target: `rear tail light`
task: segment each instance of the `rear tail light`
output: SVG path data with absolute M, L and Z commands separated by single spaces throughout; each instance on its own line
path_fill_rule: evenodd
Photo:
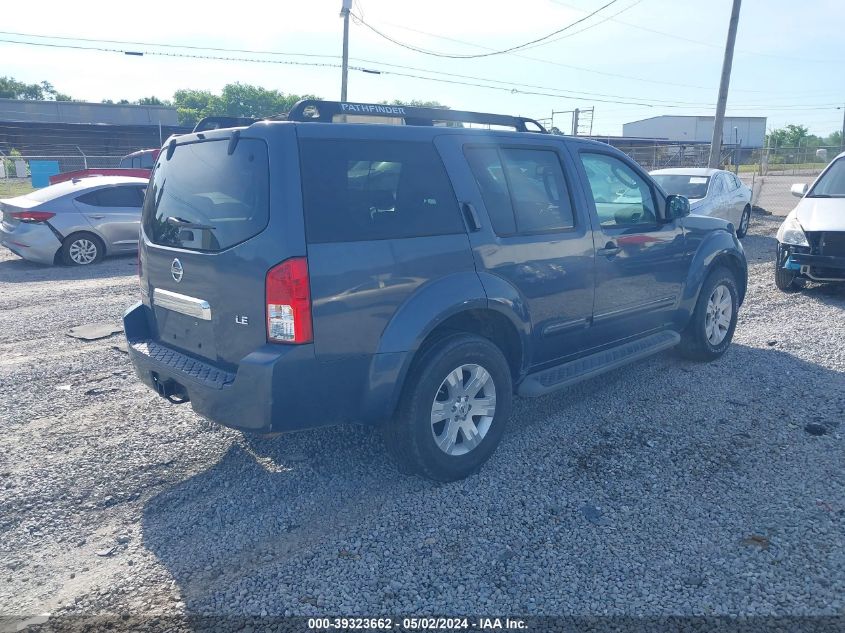
M 267 272 L 265 289 L 266 299 L 267 341 L 275 343 L 307 343 L 313 341 L 311 310 L 310 285 L 306 258 L 292 258 L 281 263 Z
M 21 211 L 19 212 L 13 212 L 10 214 L 12 218 L 22 222 L 33 223 L 40 223 L 48 220 L 55 216 L 55 213 L 43 211 Z

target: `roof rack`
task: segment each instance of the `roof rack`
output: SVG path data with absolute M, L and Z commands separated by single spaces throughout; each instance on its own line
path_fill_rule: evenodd
M 471 123 L 509 127 L 519 132 L 532 132 L 547 133 L 546 129 L 536 120 L 524 117 L 436 108 L 410 106 L 312 100 L 301 100 L 294 105 L 285 118 L 289 121 L 306 122 L 337 122 L 335 117 L 350 115 L 371 117 L 402 118 L 405 125 L 424 126 L 433 126 L 439 123 Z
M 202 118 L 193 129 L 193 133 L 225 128 L 248 126 L 256 122 L 258 120 L 250 117 L 222 116 L 210 116 Z

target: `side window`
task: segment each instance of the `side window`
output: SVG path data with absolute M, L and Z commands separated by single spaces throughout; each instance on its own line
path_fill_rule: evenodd
M 723 177 L 719 174 L 716 174 L 713 178 L 711 188 L 711 195 L 720 195 L 725 193 L 725 189 Z
M 494 147 L 476 147 L 465 149 L 465 155 L 479 188 L 494 230 L 499 235 L 512 235 L 516 233 L 516 221 L 508 187 L 498 149 Z
M 502 235 L 566 230 L 574 227 L 574 214 L 569 193 L 557 153 L 551 150 L 485 147 L 481 148 L 466 148 L 465 154 L 475 177 L 496 233 Z
M 108 187 L 84 194 L 76 198 L 81 202 L 92 206 L 117 208 L 120 207 L 135 207 L 140 209 L 143 202 L 144 188 L 136 185 L 130 185 L 126 186 L 120 186 Z
M 464 232 L 464 228 L 455 196 L 443 164 L 432 143 L 303 139 L 300 143 L 307 240 L 313 243 L 405 238 Z
M 152 169 L 154 165 L 154 154 L 151 152 L 143 154 L 139 157 L 139 167 L 147 169 Z
M 601 226 L 611 228 L 617 226 L 648 225 L 657 223 L 657 212 L 651 188 L 647 181 L 623 161 L 610 155 L 586 152 L 581 152 L 580 157 L 586 173 Z

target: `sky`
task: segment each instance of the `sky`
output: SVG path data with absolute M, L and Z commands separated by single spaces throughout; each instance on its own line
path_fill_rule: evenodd
M 355 0 L 350 28 L 349 100 L 367 102 L 398 99 L 436 100 L 453 108 L 549 118 L 552 112 L 595 107 L 593 134 L 622 134 L 622 123 L 664 114 L 713 115 L 732 0 L 426 0 Z M 45 0 L 34 5 L 12 0 L 4 4 L 0 37 L 1 73 L 29 83 L 45 80 L 73 98 L 92 101 L 130 99 L 153 95 L 168 100 L 180 87 L 220 91 L 225 84 L 238 81 L 296 94 L 313 94 L 326 99 L 340 98 L 341 0 L 250 1 L 239 16 L 234 3 L 145 0 L 141 5 L 92 0 L 81 3 Z M 821 136 L 842 128 L 845 102 L 845 53 L 838 44 L 845 19 L 845 1 L 831 0 L 743 0 L 727 110 L 728 116 L 766 116 L 770 130 L 791 123 L 805 125 Z M 477 58 L 437 57 L 399 46 L 371 30 L 367 25 L 406 45 L 446 55 L 476 55 L 522 44 L 563 28 L 604 6 L 600 12 L 538 45 L 511 53 Z M 144 56 L 128 56 L 121 52 L 24 45 L 11 40 L 143 52 Z M 554 125 L 569 130 L 570 114 L 555 114 Z M 225 52 L 175 46 L 274 52 L 279 54 Z M 85 38 L 92 41 L 48 39 L 44 37 Z M 207 57 L 239 58 L 234 61 Z

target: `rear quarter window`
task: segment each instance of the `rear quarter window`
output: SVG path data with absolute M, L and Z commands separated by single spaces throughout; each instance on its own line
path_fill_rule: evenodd
M 431 143 L 302 139 L 300 143 L 302 178 L 307 240 L 314 243 L 358 241 L 405 238 L 458 233 L 464 230 L 454 192 L 440 157 Z
M 177 145 L 169 161 L 163 151 L 152 175 L 143 210 L 143 226 L 146 236 L 155 244 L 212 252 L 229 248 L 258 234 L 267 226 L 269 214 L 269 172 L 267 147 L 263 140 L 241 138 L 232 153 L 228 154 L 229 138 Z

